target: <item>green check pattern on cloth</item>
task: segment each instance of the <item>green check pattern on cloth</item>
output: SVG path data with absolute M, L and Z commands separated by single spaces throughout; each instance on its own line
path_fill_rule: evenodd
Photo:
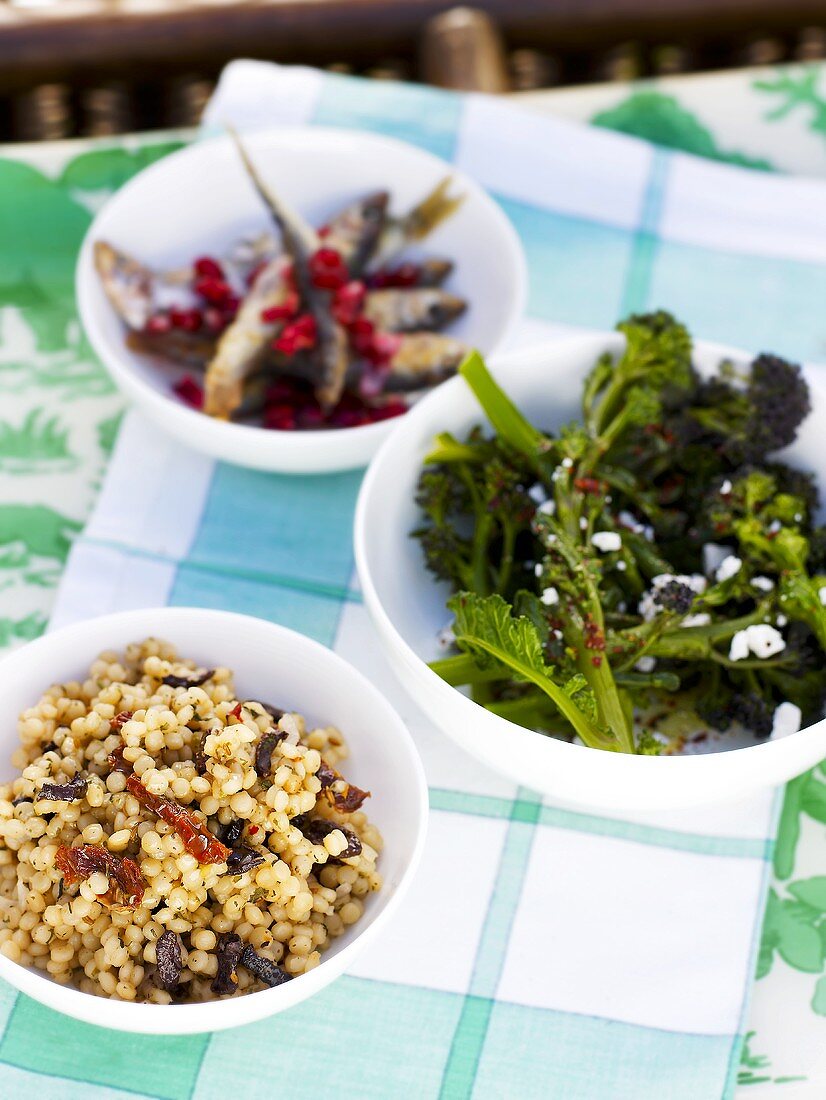
M 218 466 L 184 452 L 131 413 L 124 425 L 94 517 L 73 551 L 55 614 L 59 622 L 118 608 L 167 602 L 234 608 L 271 618 L 319 638 L 371 673 L 410 723 L 427 766 L 433 812 L 427 857 L 411 897 L 380 943 L 328 991 L 287 1014 L 237 1031 L 186 1039 L 127 1037 L 66 1020 L 3 987 L 0 1005 L 0 1095 L 18 1096 L 35 1087 L 55 1097 L 273 1095 L 284 1064 L 308 1069 L 286 1089 L 297 1099 L 344 1091 L 356 1096 L 552 1097 L 596 1100 L 730 1096 L 734 1089 L 773 831 L 772 802 L 646 820 L 597 817 L 551 807 L 476 766 L 429 727 L 391 679 L 363 610 L 352 572 L 350 525 L 359 474 L 292 479 Z M 789 195 L 789 182 L 709 168 L 638 143 L 519 115 L 491 102 L 411 88 L 367 85 L 300 71 L 234 68 L 225 80 L 211 118 L 356 125 L 400 135 L 461 164 L 496 194 L 522 234 L 531 266 L 532 294 L 523 341 L 580 326 L 608 327 L 622 312 L 666 303 L 707 337 L 816 356 L 826 253 L 818 259 L 821 192 Z M 51 248 L 16 250 L 8 283 L 22 287 L 13 319 L 44 328 L 33 349 L 37 357 L 63 353 L 75 372 L 80 363 L 111 404 L 58 290 L 61 246 L 51 219 Z M 80 157 L 56 179 L 0 161 L 0 193 L 15 199 L 15 220 L 57 202 L 77 220 L 100 199 L 103 178 L 135 169 L 142 153 L 128 150 Z M 18 529 L 42 532 L 21 550 L 38 566 L 43 549 L 73 533 L 55 510 Z M 795 290 L 804 296 L 796 308 L 809 322 L 790 333 L 786 307 Z M 764 231 L 770 211 L 793 210 L 777 239 Z M 77 246 L 67 229 L 62 253 Z

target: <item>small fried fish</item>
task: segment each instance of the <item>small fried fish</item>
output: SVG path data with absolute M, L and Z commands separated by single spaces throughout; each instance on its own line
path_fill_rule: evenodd
M 94 263 L 107 297 L 118 314 L 128 327 L 139 332 L 144 329 L 152 312 L 153 304 L 153 275 L 151 271 L 132 257 L 103 241 L 97 241 L 94 246 Z
M 310 272 L 310 259 L 321 243 L 316 232 L 276 194 L 263 181 L 237 134 L 230 130 L 250 179 L 282 233 L 284 243 L 294 262 L 295 279 L 303 300 L 316 322 L 316 346 L 313 353 L 320 365 L 319 380 L 315 390 L 317 399 L 322 408 L 329 410 L 339 402 L 344 387 L 348 360 L 348 344 L 346 330 L 335 320 L 329 307 L 329 292 L 317 288 L 313 283 Z
M 373 258 L 373 265 L 377 266 L 385 264 L 412 243 L 421 240 L 431 233 L 439 224 L 452 215 L 464 201 L 465 195 L 450 195 L 449 191 L 454 177 L 448 176 L 441 180 L 425 198 L 401 218 L 389 218 L 379 240 L 378 248 Z
M 469 350 L 460 340 L 440 334 L 423 332 L 401 335 L 398 349 L 391 362 L 390 370 L 384 387 L 387 392 L 399 392 L 410 391 L 437 384 L 454 374 Z
M 389 195 L 388 191 L 377 191 L 349 205 L 330 221 L 321 243 L 325 247 L 333 249 L 339 252 L 353 276 L 359 275 L 375 249 L 385 225 Z
M 281 325 L 281 321 L 267 322 L 262 318 L 263 311 L 284 302 L 290 289 L 286 277 L 289 262 L 283 255 L 269 262 L 261 271 L 240 305 L 237 315 L 222 335 L 214 355 L 209 362 L 205 377 L 205 392 L 204 411 L 214 417 L 224 419 L 230 417 L 242 404 L 244 382 L 260 363 Z
M 382 289 L 369 292 L 365 302 L 365 316 L 381 330 L 398 333 L 440 329 L 460 315 L 466 309 L 467 301 L 437 288 L 416 288 L 412 289 Z

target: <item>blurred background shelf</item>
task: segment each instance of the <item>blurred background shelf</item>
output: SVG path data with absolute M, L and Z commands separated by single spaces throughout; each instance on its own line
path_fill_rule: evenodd
M 231 58 L 241 56 L 309 64 L 380 79 L 420 80 L 442 86 L 495 92 L 516 91 L 819 58 L 826 56 L 826 4 L 819 0 L 655 0 L 482 0 L 472 8 L 458 8 L 439 0 L 17 0 L 0 0 L 0 140 L 41 140 L 195 124 L 220 68 Z

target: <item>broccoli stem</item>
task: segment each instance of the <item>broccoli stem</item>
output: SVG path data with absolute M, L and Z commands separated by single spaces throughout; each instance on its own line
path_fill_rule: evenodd
M 429 667 L 447 683 L 452 686 L 460 686 L 506 679 L 498 668 L 482 669 L 471 655 L 462 653 L 430 662 Z
M 459 371 L 469 385 L 497 433 L 519 452 L 528 458 L 535 467 L 539 455 L 548 442 L 545 436 L 530 424 L 495 381 L 478 352 L 472 351 L 461 364 Z

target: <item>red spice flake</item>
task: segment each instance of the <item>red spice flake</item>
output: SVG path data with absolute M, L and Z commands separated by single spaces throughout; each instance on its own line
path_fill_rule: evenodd
M 102 895 L 98 895 L 98 900 L 110 906 L 136 908 L 141 904 L 145 886 L 138 864 L 131 859 L 118 856 L 100 844 L 86 844 L 75 847 L 60 846 L 55 855 L 55 865 L 61 873 L 66 884 L 71 885 L 87 878 L 99 870 L 109 876 L 109 889 Z
M 250 825 L 248 828 L 248 833 L 251 835 L 255 835 L 259 830 L 258 826 L 254 825 Z
M 200 277 L 207 277 L 217 279 L 224 279 L 224 272 L 222 266 L 218 260 L 209 256 L 203 256 L 196 259 L 193 264 L 193 268 L 196 275 Z
M 132 718 L 132 712 L 126 711 L 119 712 L 111 721 L 110 725 L 112 729 L 120 730 L 126 722 Z
M 132 764 L 124 759 L 125 744 L 121 744 L 108 754 L 107 761 L 111 772 L 119 772 L 127 775 L 132 772 Z
M 192 375 L 188 374 L 183 376 L 180 380 L 173 385 L 173 390 L 180 399 L 189 407 L 198 410 L 203 407 L 204 399 L 204 395 L 203 390 L 199 384 Z
M 331 310 L 336 321 L 345 326 L 350 326 L 355 322 L 363 310 L 366 294 L 366 285 L 360 280 L 352 280 L 339 287 L 334 294 Z
M 602 656 L 596 655 L 591 658 L 591 662 L 593 666 L 597 668 L 601 667 L 602 661 Z
M 314 286 L 321 289 L 336 290 L 344 285 L 349 280 L 349 271 L 341 255 L 337 250 L 326 247 L 321 247 L 310 257 L 309 264 L 310 278 Z
M 604 651 L 606 647 L 606 642 L 604 634 L 600 628 L 594 621 L 589 619 L 584 626 L 584 644 L 586 649 L 593 650 Z
M 574 487 L 583 494 L 600 495 L 604 493 L 606 488 L 603 482 L 598 479 L 589 477 L 578 477 L 574 479 Z
M 317 327 L 315 319 L 310 313 L 299 314 L 293 321 L 287 323 L 273 343 L 273 348 L 287 355 L 293 355 L 299 351 L 312 349 L 316 345 L 317 333 Z
M 243 704 L 239 701 L 236 706 L 229 712 L 229 715 L 235 717 L 237 720 L 241 721 L 241 712 Z
M 202 322 L 202 315 L 200 310 L 196 309 L 185 309 L 176 307 L 169 310 L 169 316 L 172 327 L 188 332 L 195 332 L 200 329 Z
M 226 862 L 229 850 L 207 830 L 191 810 L 168 798 L 155 795 L 148 791 L 137 775 L 133 773 L 126 780 L 127 789 L 148 809 L 173 827 L 181 838 L 187 851 L 196 857 L 200 862 L 209 864 Z
M 269 307 L 265 309 L 261 312 L 261 320 L 265 323 L 275 323 L 279 321 L 286 321 L 295 318 L 298 312 L 300 304 L 299 295 L 294 291 L 289 291 L 283 302 Z
M 150 335 L 164 335 L 171 331 L 173 325 L 169 314 L 165 311 L 158 311 L 149 317 L 145 327 L 145 332 Z

